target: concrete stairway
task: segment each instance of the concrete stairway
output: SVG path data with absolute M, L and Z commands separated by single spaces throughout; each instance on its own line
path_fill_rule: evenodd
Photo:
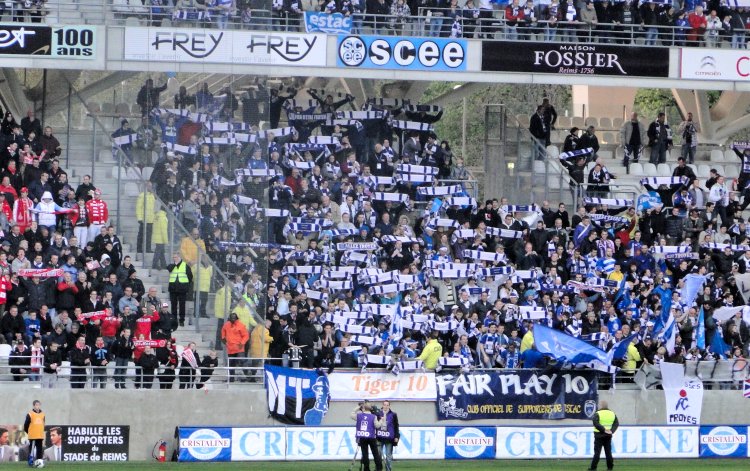
M 154 254 L 146 254 L 145 260 L 136 259 L 136 244 L 138 225 L 135 216 L 135 206 L 140 187 L 139 181 L 132 179 L 122 180 L 118 189 L 117 180 L 117 167 L 110 151 L 111 147 L 108 137 L 99 132 L 95 150 L 91 131 L 81 130 L 71 132 L 69 144 L 65 134 L 57 136 L 64 150 L 61 166 L 67 171 L 71 184 L 74 188 L 81 182 L 84 175 L 90 175 L 92 166 L 91 159 L 94 158 L 94 171 L 92 177 L 94 185 L 102 191 L 104 199 L 108 203 L 111 223 L 117 224 L 119 214 L 119 225 L 115 226 L 122 243 L 124 255 L 130 255 L 139 277 L 143 282 L 146 289 L 153 286 L 157 287 L 158 296 L 165 302 L 169 301 L 168 288 L 168 271 L 150 269 Z M 216 320 L 213 316 L 213 295 L 211 295 L 207 306 L 210 319 L 202 318 L 192 326 L 188 325 L 177 330 L 174 335 L 180 345 L 190 342 L 196 342 L 199 353 L 206 353 L 214 344 L 216 328 Z M 187 310 L 189 316 L 193 309 L 193 302 L 188 302 Z M 69 164 L 65 163 L 66 151 L 70 151 Z M 117 207 L 117 196 L 119 192 L 120 198 L 119 213 Z M 121 176 L 124 178 L 129 175 L 123 171 Z

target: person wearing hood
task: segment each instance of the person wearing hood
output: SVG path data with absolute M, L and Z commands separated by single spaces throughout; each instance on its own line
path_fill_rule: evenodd
M 49 227 L 50 234 L 55 231 L 57 223 L 56 213 L 63 212 L 68 212 L 69 210 L 60 206 L 54 202 L 54 200 L 50 191 L 45 191 L 39 203 L 37 203 L 33 210 L 36 214 L 39 226 Z

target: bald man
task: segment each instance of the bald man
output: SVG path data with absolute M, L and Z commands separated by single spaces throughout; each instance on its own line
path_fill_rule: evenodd
M 615 413 L 609 409 L 606 401 L 601 401 L 598 410 L 594 415 L 593 419 L 594 433 L 594 455 L 590 466 L 589 471 L 596 471 L 602 449 L 604 448 L 607 466 L 607 470 L 613 470 L 614 462 L 612 456 L 611 447 L 612 437 L 619 426 L 619 422 Z

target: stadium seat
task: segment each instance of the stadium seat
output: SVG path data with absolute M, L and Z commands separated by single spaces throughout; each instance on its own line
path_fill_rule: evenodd
M 555 175 L 549 175 L 547 181 L 547 185 L 549 189 L 557 189 L 561 188 L 561 180 L 559 176 Z
M 603 137 L 602 141 L 605 143 L 610 144 L 615 143 L 615 134 L 611 132 L 605 132 L 604 134 L 603 132 Z
M 12 346 L 8 344 L 0 344 L 0 359 L 8 359 L 10 354 L 12 350 Z
M 171 19 L 169 18 L 164 18 L 163 20 L 162 18 L 161 25 L 163 27 L 171 27 L 172 25 Z
M 643 163 L 643 176 L 656 176 L 658 175 L 656 165 L 649 163 Z
M 644 171 L 643 165 L 640 163 L 630 163 L 630 175 L 641 176 L 645 176 Z
M 125 191 L 124 192 L 125 196 L 133 197 L 137 197 L 139 193 L 139 189 L 137 184 L 132 182 L 130 183 L 126 183 L 124 186 Z
M 667 177 L 672 175 L 672 172 L 668 164 L 658 164 L 657 166 L 657 170 L 658 176 Z
M 613 158 L 613 154 L 612 151 L 599 151 L 597 155 L 603 159 L 611 159 Z
M 723 166 L 721 165 L 712 165 L 711 168 L 716 169 L 716 170 L 719 175 L 725 175 L 724 173 L 725 171 Z
M 725 168 L 726 175 L 725 176 L 732 179 L 734 178 L 738 178 L 739 176 L 739 170 L 738 166 L 733 166 L 727 165 Z
M 710 170 L 710 166 L 705 164 L 701 164 L 697 166 L 696 176 L 697 174 L 698 178 L 700 178 L 704 179 L 709 177 Z
M 533 172 L 537 174 L 544 173 L 545 171 L 545 162 L 536 160 L 533 163 Z
M 735 160 L 739 161 L 738 158 L 733 149 L 729 148 L 729 149 L 724 150 L 724 160 L 727 161 L 735 161 Z
M 618 161 L 622 162 L 620 161 L 624 160 L 624 151 L 622 147 L 616 147 L 615 150 L 615 157 Z
M 87 111 L 90 113 L 99 113 L 101 110 L 101 105 L 97 102 L 92 102 L 87 104 Z
M 522 127 L 527 128 L 530 124 L 530 116 L 525 114 L 520 114 L 515 116 L 518 122 Z
M 599 129 L 599 119 L 596 117 L 590 116 L 586 118 L 585 117 L 584 123 L 585 127 L 591 126 L 592 124 L 595 128 Z
M 115 107 L 113 103 L 103 103 L 101 107 L 101 111 L 106 114 L 110 114 L 114 113 L 114 111 Z
M 98 157 L 98 161 L 104 163 L 108 163 L 112 161 L 113 159 L 112 153 L 111 149 L 103 149 L 99 151 Z
M 603 117 L 599 119 L 599 128 L 605 130 L 611 130 L 613 129 L 612 120 L 607 117 Z
M 556 127 L 558 128 L 567 129 L 571 127 L 572 123 L 571 118 L 566 116 L 558 116 L 557 122 L 556 123 Z
M 120 103 L 115 106 L 115 114 L 122 117 L 129 116 L 130 114 L 130 105 L 126 103 Z
M 125 20 L 125 25 L 128 26 L 134 27 L 135 26 L 141 26 L 141 21 L 136 17 L 127 17 Z
M 572 118 L 572 123 L 571 127 L 577 127 L 583 129 L 585 126 L 584 118 L 579 116 L 576 116 Z
M 712 149 L 710 155 L 710 161 L 713 162 L 724 162 L 724 151 L 723 153 L 721 149 Z
M 144 167 L 142 171 L 142 178 L 145 180 L 149 180 L 153 172 L 154 168 L 152 167 Z
M 551 146 L 547 146 L 546 150 L 548 158 L 555 159 L 559 158 L 559 156 L 560 152 L 558 147 L 557 146 L 549 145 Z
M 621 118 L 613 118 L 612 123 L 612 127 L 617 130 L 619 130 L 622 126 L 624 124 L 624 120 Z
M 70 374 L 70 362 L 68 361 L 62 361 L 62 362 L 59 369 L 58 370 L 58 376 L 69 376 Z
M 698 169 L 696 165 L 694 164 L 687 164 L 687 167 L 691 168 L 696 175 L 696 177 L 698 173 Z

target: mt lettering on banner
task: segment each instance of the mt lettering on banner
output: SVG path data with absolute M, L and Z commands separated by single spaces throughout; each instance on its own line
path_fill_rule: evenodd
M 519 370 L 514 372 L 463 373 L 458 375 L 446 374 L 436 374 L 437 398 L 436 404 L 438 420 L 517 419 L 590 419 L 596 411 L 598 396 L 596 374 L 589 372 L 572 372 L 545 374 L 538 374 L 532 371 Z
M 701 379 L 694 377 L 687 377 L 684 373 L 684 366 L 680 364 L 661 362 L 660 367 L 666 404 L 666 417 L 668 425 L 700 425 L 703 396 L 703 383 Z
M 496 459 L 562 459 L 589 458 L 593 455 L 594 447 L 593 428 L 590 424 L 586 426 L 570 427 L 497 427 Z M 612 455 L 617 458 L 697 458 L 699 453 L 699 427 L 687 426 L 620 426 L 612 439 Z
M 337 65 L 341 67 L 355 67 L 375 69 L 395 69 L 433 71 L 445 71 L 466 70 L 466 58 L 468 51 L 468 44 L 464 39 L 436 38 L 422 39 L 414 37 L 404 38 L 400 37 L 352 36 L 338 36 L 338 50 Z
M 129 426 L 97 425 L 80 425 L 58 426 L 54 425 L 45 427 L 46 435 L 46 444 L 50 446 L 44 450 L 44 459 L 48 461 L 58 461 L 58 456 L 54 448 L 58 442 L 60 446 L 60 461 L 74 462 L 129 461 Z
M 389 373 L 378 373 L 334 372 L 329 377 L 330 394 L 333 401 L 351 401 L 376 400 L 395 399 L 403 401 L 414 400 L 423 400 L 434 401 L 436 397 L 435 373 L 402 373 L 397 376 Z
M 325 66 L 327 59 L 326 36 L 322 34 L 241 31 L 237 30 L 220 31 L 185 29 L 130 27 L 124 32 L 128 40 L 124 44 L 123 60 L 133 60 L 197 62 L 228 64 L 246 64 L 296 66 Z
M 328 377 L 324 374 L 319 374 L 315 371 L 311 371 L 274 366 L 266 364 L 264 370 L 266 379 L 265 383 L 269 413 L 277 420 L 284 423 L 311 425 L 319 425 L 327 412 L 330 398 Z
M 669 77 L 669 50 L 664 48 L 634 47 L 627 46 L 592 44 L 546 43 L 531 42 L 524 43 L 524 47 L 517 47 L 517 43 L 498 41 L 482 41 L 482 71 L 541 73 L 550 73 L 568 75 Z

